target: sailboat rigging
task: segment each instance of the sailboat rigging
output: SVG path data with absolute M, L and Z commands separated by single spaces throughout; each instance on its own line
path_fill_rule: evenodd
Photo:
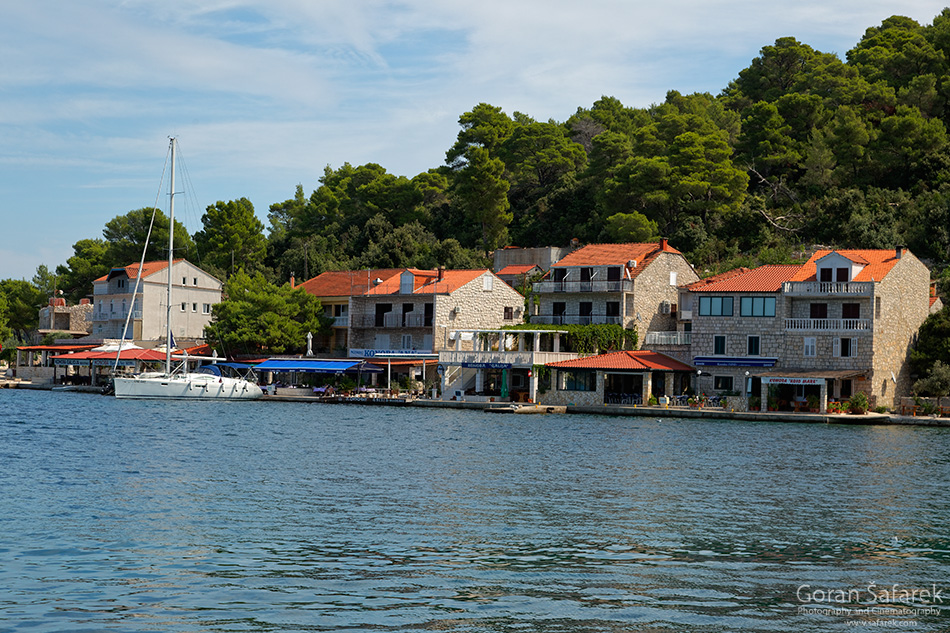
M 176 138 L 170 137 L 169 219 L 169 233 L 166 294 L 165 371 L 148 372 L 127 376 L 115 375 L 121 353 L 121 344 L 113 374 L 114 390 L 116 398 L 239 399 L 255 399 L 264 396 L 258 384 L 245 379 L 222 375 L 219 368 L 214 365 L 195 372 L 187 372 L 188 355 L 175 356 L 173 360 L 181 360 L 179 371 L 173 370 L 172 350 L 174 346 L 171 326 L 172 312 L 172 297 L 174 258 L 174 218 Z M 141 275 L 139 273 L 133 293 L 137 293 Z

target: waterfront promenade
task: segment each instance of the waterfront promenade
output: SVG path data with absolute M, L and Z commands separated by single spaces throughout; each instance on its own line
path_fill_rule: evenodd
M 576 414 L 654 418 L 721 419 L 766 422 L 783 422 L 825 424 L 868 425 L 900 425 L 950 427 L 950 418 L 934 416 L 911 416 L 870 412 L 860 415 L 843 413 L 827 414 L 799 412 L 761 412 L 739 411 L 710 406 L 698 409 L 671 405 L 665 406 L 627 406 L 623 405 L 577 406 L 557 407 L 568 414 Z M 411 407 L 469 410 L 491 410 L 497 413 L 514 413 L 517 406 L 502 402 L 480 402 L 450 401 L 415 397 L 343 396 L 323 397 L 311 395 L 301 388 L 302 395 L 265 395 L 262 402 L 293 402 L 304 404 L 337 405 L 355 404 L 376 406 Z M 16 382 L 6 381 L 1 387 L 51 391 L 51 385 L 34 385 L 28 382 Z M 101 394 L 101 387 L 74 386 L 64 390 L 78 393 Z

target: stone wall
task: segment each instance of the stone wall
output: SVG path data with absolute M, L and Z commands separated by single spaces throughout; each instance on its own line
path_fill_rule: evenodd
M 661 252 L 634 280 L 633 296 L 628 296 L 625 327 L 636 326 L 641 347 L 647 331 L 677 331 L 677 318 L 673 312 L 663 313 L 660 308 L 665 301 L 675 305 L 679 298 L 679 286 L 692 283 L 700 279 L 683 255 L 671 252 Z M 675 273 L 675 281 L 671 279 L 671 273 Z
M 875 301 L 880 300 L 880 314 L 874 312 L 874 344 L 872 360 L 871 392 L 880 406 L 895 407 L 900 397 L 910 394 L 912 382 L 908 361 L 913 342 L 920 326 L 929 314 L 929 270 L 914 256 L 905 250 L 902 257 L 881 282 L 875 285 Z
M 538 395 L 539 404 L 558 406 L 602 406 L 604 402 L 604 372 L 596 371 L 596 391 L 564 391 L 557 389 L 559 382 L 557 374 L 558 370 L 551 368 L 551 388 L 543 394 Z

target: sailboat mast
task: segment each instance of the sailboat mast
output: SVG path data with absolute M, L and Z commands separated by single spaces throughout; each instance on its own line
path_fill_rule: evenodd
M 171 375 L 171 321 L 172 307 L 171 303 L 172 289 L 172 270 L 174 258 L 174 206 L 175 184 L 175 154 L 176 138 L 170 137 L 170 150 L 171 156 L 170 160 L 169 211 L 169 231 L 168 258 L 166 314 L 166 365 L 165 370 L 167 375 Z

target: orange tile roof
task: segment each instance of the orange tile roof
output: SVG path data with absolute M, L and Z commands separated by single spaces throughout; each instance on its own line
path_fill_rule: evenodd
M 790 281 L 816 281 L 816 261 L 832 253 L 836 253 L 865 267 L 851 281 L 881 281 L 899 260 L 894 249 L 846 249 L 842 250 L 820 250 L 813 254 Z M 910 256 L 910 252 L 905 249 L 904 254 Z
M 504 275 L 519 275 L 528 273 L 537 268 L 540 270 L 539 266 L 535 264 L 528 264 L 526 265 L 510 265 L 505 267 L 496 273 L 495 274 L 499 276 Z
M 659 370 L 692 372 L 693 368 L 664 354 L 646 350 L 622 351 L 613 352 L 571 360 L 548 363 L 547 367 L 606 370 L 627 370 L 642 371 Z
M 146 262 L 142 268 L 142 277 L 146 278 L 158 272 L 167 268 L 168 264 L 167 260 Z M 122 267 L 115 267 L 107 274 L 95 280 L 98 282 L 107 281 L 114 271 L 124 269 L 129 279 L 133 279 L 137 278 L 139 270 L 139 263 L 135 263 Z M 185 261 L 184 258 L 174 259 L 174 263 Z
M 664 240 L 658 243 L 590 244 L 570 253 L 553 265 L 552 268 L 584 266 L 620 266 L 632 261 L 636 261 L 636 267 L 626 269 L 631 280 L 636 277 L 662 252 L 681 254 L 678 250 L 671 247 Z
M 491 272 L 486 269 L 474 270 L 444 270 L 439 281 L 439 271 L 432 270 L 404 269 L 414 273 L 414 287 L 413 294 L 444 294 L 453 292 L 486 272 Z M 364 294 L 369 295 L 389 295 L 400 294 L 401 280 L 401 275 L 395 275 Z M 504 283 L 500 279 L 498 283 Z
M 394 276 L 398 276 L 402 269 L 377 269 L 373 270 L 343 271 L 327 271 L 297 286 L 312 295 L 319 297 L 347 297 L 365 294 L 372 286 L 375 279 L 387 280 Z
M 754 269 L 744 268 L 739 268 L 695 282 L 686 286 L 688 290 L 695 292 L 776 292 L 781 288 L 783 283 L 792 279 L 801 268 L 797 265 L 765 265 Z

